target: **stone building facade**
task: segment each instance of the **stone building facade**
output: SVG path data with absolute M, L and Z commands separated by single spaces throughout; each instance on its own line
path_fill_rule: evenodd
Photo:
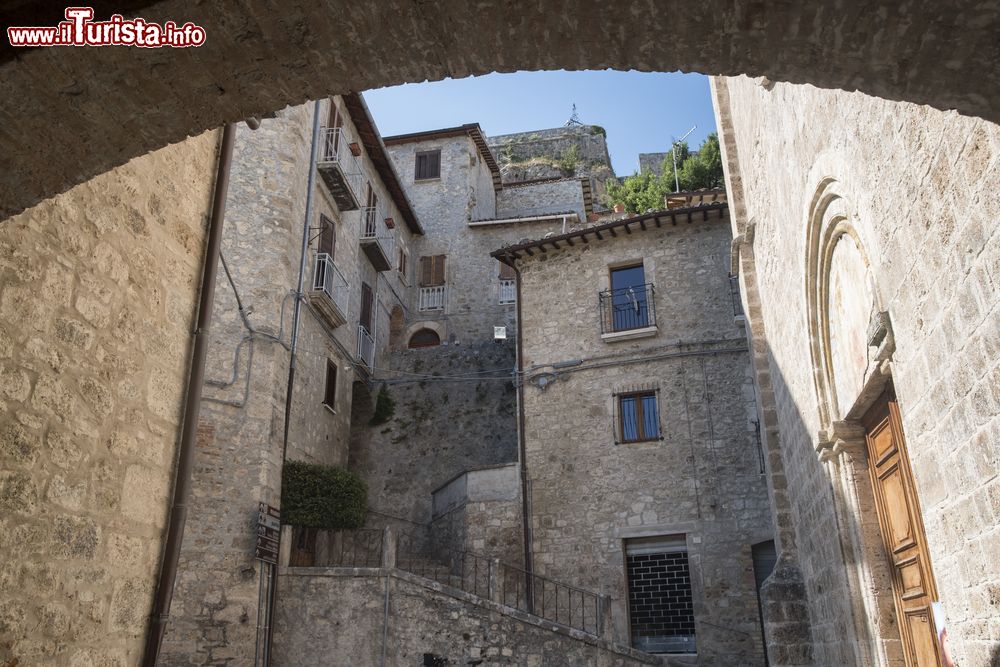
M 1000 175 L 1000 130 L 994 123 L 915 105 L 850 93 L 738 77 L 714 79 L 713 89 L 733 211 L 734 267 L 739 270 L 754 339 L 754 353 L 781 561 L 801 581 L 808 625 L 801 640 L 811 647 L 798 664 L 904 665 L 900 632 L 926 632 L 931 623 L 925 602 L 901 615 L 897 607 L 912 599 L 940 600 L 947 625 L 949 648 L 957 665 L 991 665 L 1000 660 L 1000 597 L 998 564 L 1000 511 L 997 359 L 1000 329 L 996 184 Z M 912 474 L 908 507 L 891 520 L 909 516 L 915 533 L 925 535 L 921 567 L 893 573 L 883 540 L 895 539 L 899 525 L 879 524 L 872 470 L 884 457 L 868 453 L 872 433 L 863 418 L 891 387 Z
M 763 665 L 764 659 L 754 575 L 753 546 L 772 540 L 771 515 L 756 427 L 759 418 L 755 406 L 747 343 L 741 318 L 735 318 L 728 274 L 731 239 L 727 206 L 721 203 L 617 221 L 501 249 L 494 254 L 517 266 L 520 275 L 524 438 L 533 567 L 537 573 L 609 595 L 615 635 L 620 642 L 655 652 L 672 652 L 679 664 L 720 665 Z M 677 544 L 663 548 L 690 569 L 688 577 L 669 573 L 657 584 L 677 591 L 668 601 L 643 598 L 644 584 L 658 570 L 632 565 L 659 552 L 650 544 L 658 539 Z M 663 616 L 653 631 L 638 627 L 649 608 Z M 686 604 L 686 618 L 672 617 L 670 610 Z
M 362 99 L 356 96 L 321 101 L 317 114 L 313 104 L 290 108 L 262 121 L 257 131 L 241 126 L 236 139 L 222 251 L 226 272 L 216 284 L 216 319 L 206 377 L 193 489 L 169 624 L 161 654 L 162 664 L 252 663 L 258 642 L 259 592 L 262 564 L 254 559 L 254 518 L 259 501 L 279 507 L 282 460 L 301 460 L 347 467 L 352 405 L 356 393 L 368 394 L 367 381 L 386 364 L 391 310 L 407 306 L 405 265 L 398 264 L 420 228 L 392 175 Z M 285 412 L 295 300 L 301 260 L 305 279 L 295 351 L 297 362 L 285 440 Z M 306 216 L 314 123 L 319 122 L 316 172 L 308 221 Z M 325 170 L 338 169 L 351 192 L 329 187 Z M 377 249 L 380 266 L 368 256 L 373 243 L 384 243 L 388 249 Z M 364 238 L 371 225 L 388 240 Z
M 0 521 L 0 665 L 138 664 L 146 631 L 167 515 L 197 302 L 207 218 L 210 212 L 220 133 L 210 132 L 183 143 L 161 149 L 93 179 L 0 224 Z

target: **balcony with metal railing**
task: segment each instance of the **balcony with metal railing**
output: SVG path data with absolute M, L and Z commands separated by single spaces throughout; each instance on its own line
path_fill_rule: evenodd
M 446 302 L 446 285 L 421 287 L 420 286 L 418 296 L 418 311 L 427 311 L 444 310 Z
M 341 211 L 355 210 L 360 207 L 362 187 L 362 171 L 357 157 L 352 153 L 350 141 L 343 128 L 321 128 L 320 151 L 317 161 L 318 172 Z
M 308 298 L 313 305 L 333 328 L 343 325 L 347 320 L 349 297 L 349 285 L 346 279 L 329 254 L 320 252 L 316 257 L 311 290 L 308 294 Z
M 513 280 L 500 280 L 499 285 L 499 305 L 507 305 L 516 303 L 516 282 Z
M 357 360 L 366 366 L 369 371 L 373 370 L 374 364 L 375 343 L 372 335 L 363 324 L 358 324 L 358 331 L 357 354 Z
M 360 239 L 361 247 L 365 252 L 374 268 L 378 271 L 386 271 L 392 268 L 395 249 L 395 237 L 394 232 L 386 222 L 387 218 L 381 205 L 363 207 L 362 213 L 362 227 Z
M 599 305 L 602 339 L 606 341 L 622 340 L 655 335 L 657 331 L 655 315 L 655 293 L 653 284 L 649 283 L 612 290 L 606 290 L 599 293 Z

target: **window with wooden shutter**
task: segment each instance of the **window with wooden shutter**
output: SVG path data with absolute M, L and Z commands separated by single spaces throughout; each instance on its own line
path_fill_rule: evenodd
M 516 280 L 515 272 L 513 267 L 507 264 L 498 261 L 499 265 L 499 279 L 503 281 L 510 280 Z
M 400 247 L 398 250 L 398 264 L 397 269 L 403 281 L 406 282 L 407 262 L 408 253 L 404 248 Z
M 373 298 L 372 288 L 366 283 L 362 283 L 362 298 L 360 323 L 370 334 L 372 330 Z
M 318 248 L 318 253 L 327 253 L 332 260 L 335 256 L 336 236 L 336 231 L 334 222 L 321 213 L 320 218 L 320 232 Z
M 336 394 L 337 366 L 334 362 L 328 359 L 327 363 L 325 384 L 323 404 L 331 408 L 335 408 Z
M 446 255 L 436 255 L 434 256 L 422 256 L 421 260 L 420 285 L 423 287 L 440 286 L 445 284 L 445 263 Z
M 417 152 L 415 159 L 415 180 L 423 180 L 440 178 L 440 160 L 441 152 L 439 148 L 438 150 Z

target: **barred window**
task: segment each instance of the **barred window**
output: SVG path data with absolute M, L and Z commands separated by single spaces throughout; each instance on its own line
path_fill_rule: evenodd
M 629 595 L 629 614 L 633 647 L 651 653 L 696 653 L 693 595 L 685 534 L 626 540 L 626 564 Z

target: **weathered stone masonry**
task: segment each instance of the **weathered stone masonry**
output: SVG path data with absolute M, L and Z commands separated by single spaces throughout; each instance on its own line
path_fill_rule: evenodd
M 1000 175 L 1000 131 L 994 123 L 866 96 L 737 78 L 714 81 L 722 137 L 729 159 L 727 176 L 734 201 L 734 232 L 753 246 L 740 248 L 739 261 L 761 300 L 750 307 L 768 334 L 758 342 L 773 389 L 781 457 L 788 483 L 788 504 L 775 507 L 793 529 L 798 561 L 805 579 L 815 664 L 849 664 L 867 651 L 875 664 L 894 664 L 891 629 L 876 625 L 874 607 L 879 601 L 851 595 L 851 568 L 844 563 L 841 544 L 871 520 L 872 513 L 843 512 L 841 472 L 851 461 L 819 460 L 821 413 L 810 356 L 809 329 L 815 325 L 807 312 L 807 233 L 811 201 L 832 189 L 848 210 L 847 221 L 857 230 L 876 294 L 891 318 L 896 347 L 889 367 L 899 400 L 934 571 L 949 625 L 949 638 L 954 657 L 959 664 L 985 665 L 996 659 L 1000 594 L 996 587 L 998 505 L 998 370 L 998 249 L 996 184 Z M 811 121 L 806 127 L 795 125 L 807 113 Z M 857 525 L 842 525 L 846 515 Z
M 5 564 L 0 570 L 0 662 L 7 664 L 138 664 L 150 609 L 172 481 L 176 434 L 179 429 L 203 252 L 205 221 L 210 209 L 219 133 L 210 132 L 181 144 L 157 151 L 78 186 L 0 225 L 0 448 L 4 464 L 0 477 L 0 548 Z
M 744 333 L 734 321 L 728 278 L 730 235 L 726 218 L 714 211 L 683 216 L 675 227 L 668 213 L 662 230 L 652 220 L 604 236 L 570 246 L 556 235 L 543 254 L 539 249 L 516 260 L 522 277 L 526 431 L 525 435 L 534 567 L 539 573 L 610 595 L 614 628 L 619 641 L 628 641 L 628 613 L 623 544 L 625 539 L 674 534 L 685 535 L 691 560 L 698 656 L 688 659 L 698 665 L 764 664 L 749 547 L 772 537 L 769 502 L 753 423 L 757 418 Z M 596 293 L 609 287 L 608 267 L 642 261 L 647 281 L 655 285 L 656 333 L 650 337 L 605 342 L 602 338 Z M 614 394 L 638 387 L 656 387 L 662 439 L 651 443 L 618 443 Z

